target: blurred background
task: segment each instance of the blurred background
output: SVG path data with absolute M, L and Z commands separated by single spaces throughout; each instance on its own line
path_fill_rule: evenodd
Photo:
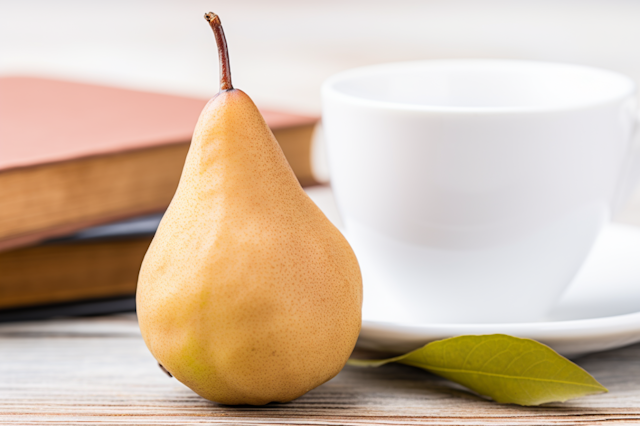
M 234 86 L 247 92 L 259 106 L 309 116 L 320 116 L 320 86 L 326 78 L 344 69 L 386 62 L 452 58 L 503 58 L 565 62 L 605 68 L 625 74 L 640 83 L 640 0 L 494 0 L 350 1 L 236 0 L 232 1 L 102 0 L 0 0 L 0 77 L 23 75 L 58 79 L 207 99 L 219 91 L 218 60 L 213 34 L 202 16 L 210 10 L 220 15 L 228 40 Z M 27 290 L 30 284 L 37 288 L 39 277 L 27 282 L 23 271 L 38 269 L 40 253 L 32 250 L 69 251 L 73 245 L 63 242 L 59 248 L 48 245 L 1 252 L 0 263 L 14 267 L 15 281 L 0 281 L 0 294 L 10 288 Z M 104 293 L 129 297 L 118 309 L 130 310 L 134 307 L 132 295 L 140 262 L 159 218 L 140 218 L 137 223 L 147 230 L 139 235 L 139 247 L 129 260 L 124 290 Z M 629 205 L 617 220 L 640 226 L 640 192 L 636 192 Z M 59 266 L 60 282 L 67 282 L 64 273 L 87 262 L 79 257 L 68 261 L 67 270 Z M 125 235 L 128 230 L 89 230 L 94 234 Z M 118 262 L 112 253 L 103 262 L 106 271 Z M 3 150 L 14 142 L 0 139 L 0 161 Z M 76 278 L 79 286 L 88 279 L 78 271 Z M 25 266 L 18 267 L 13 256 L 21 256 Z M 92 307 L 82 312 L 99 312 Z M 196 103 L 194 112 L 202 107 Z
M 568 62 L 606 68 L 621 72 L 640 82 L 640 2 L 633 0 L 503 0 L 285 1 L 236 0 L 232 1 L 194 0 L 172 1 L 126 0 L 1 0 L 0 5 L 0 74 L 25 73 L 209 98 L 217 91 L 217 58 L 213 36 L 202 15 L 211 10 L 220 15 L 228 38 L 235 85 L 248 93 L 261 105 L 312 114 L 321 112 L 319 89 L 324 78 L 344 69 L 383 62 L 438 58 L 508 58 Z

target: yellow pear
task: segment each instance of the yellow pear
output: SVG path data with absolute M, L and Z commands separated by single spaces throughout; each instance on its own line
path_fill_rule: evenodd
M 273 135 L 255 105 L 245 93 L 232 87 L 224 34 L 218 16 L 209 12 L 206 16 L 215 34 L 221 61 L 221 91 L 205 106 L 197 124 L 178 188 L 146 255 L 140 272 L 137 294 L 137 310 L 141 332 L 151 353 L 165 370 L 204 398 L 226 404 L 265 404 L 272 401 L 286 402 L 298 397 L 335 376 L 343 367 L 354 347 L 361 325 L 362 285 L 360 270 L 355 256 L 347 241 L 303 191 Z

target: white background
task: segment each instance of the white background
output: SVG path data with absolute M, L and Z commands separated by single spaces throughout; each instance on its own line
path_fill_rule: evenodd
M 578 63 L 607 68 L 624 73 L 640 82 L 640 0 L 536 0 L 314 1 L 278 1 L 238 0 L 228 1 L 176 0 L 170 1 L 120 0 L 0 0 L 0 73 L 30 73 L 207 97 L 217 91 L 217 61 L 214 39 L 202 15 L 210 9 L 220 15 L 229 41 L 234 83 L 263 104 L 318 113 L 320 109 L 319 86 L 326 77 L 340 70 L 373 63 L 418 59 L 475 57 L 533 59 Z

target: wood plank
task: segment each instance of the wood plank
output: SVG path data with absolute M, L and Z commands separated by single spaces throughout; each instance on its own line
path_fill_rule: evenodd
M 390 365 L 375 369 L 346 367 L 337 377 L 295 401 L 285 404 L 272 404 L 262 407 L 229 407 L 206 401 L 178 382 L 165 376 L 159 369 L 142 341 L 134 314 L 105 317 L 0 325 L 0 424 L 198 424 L 205 423 L 329 425 L 392 424 L 566 424 L 595 424 L 609 422 L 640 423 L 640 345 L 587 356 L 577 361 L 610 389 L 610 393 L 587 397 L 565 403 L 531 408 L 495 404 L 477 396 L 459 386 L 420 370 L 400 365 Z

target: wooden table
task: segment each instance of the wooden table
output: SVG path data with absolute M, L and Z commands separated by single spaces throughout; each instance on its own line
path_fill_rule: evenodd
M 219 405 L 203 399 L 177 381 L 163 374 L 144 345 L 133 313 L 110 316 L 0 325 L 0 424 L 37 424 L 46 423 L 70 425 L 91 424 L 205 424 L 222 423 L 245 424 L 347 425 L 372 424 L 571 424 L 640 423 L 640 344 L 584 357 L 576 361 L 611 391 L 607 394 L 591 396 L 564 403 L 532 408 L 496 404 L 479 397 L 454 384 L 418 369 L 400 365 L 389 365 L 374 370 L 347 366 L 337 377 L 295 401 L 285 404 L 271 404 L 261 407 L 232 407 Z

